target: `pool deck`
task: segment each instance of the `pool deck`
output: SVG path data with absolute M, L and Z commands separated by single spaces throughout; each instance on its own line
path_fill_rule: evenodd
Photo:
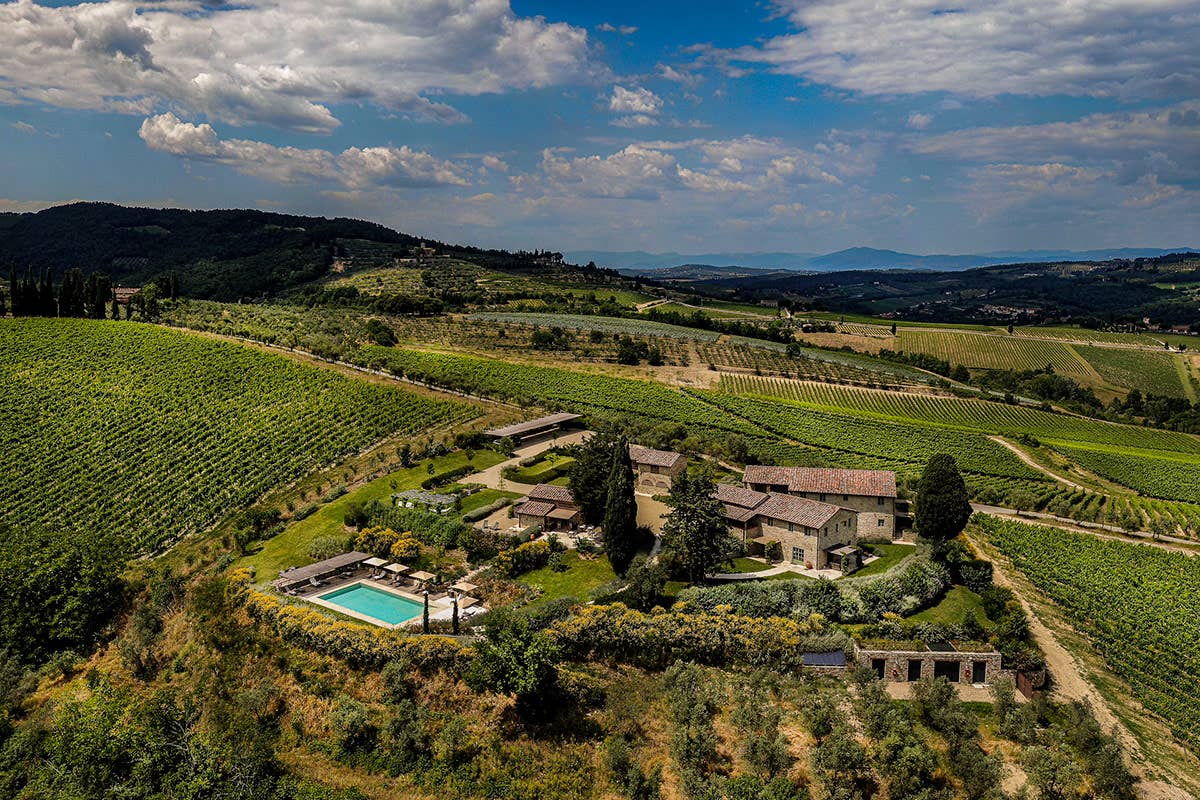
M 392 630 L 408 627 L 421 618 L 421 613 L 399 623 L 392 624 L 334 602 L 325 600 L 325 596 L 356 585 L 364 585 L 423 606 L 424 597 L 389 584 L 385 581 L 372 580 L 366 577 L 357 577 L 335 582 L 331 582 L 317 591 L 300 597 L 311 603 L 377 626 Z M 451 610 L 451 604 L 442 598 L 435 600 L 432 594 L 430 600 L 430 620 L 434 619 L 437 613 Z

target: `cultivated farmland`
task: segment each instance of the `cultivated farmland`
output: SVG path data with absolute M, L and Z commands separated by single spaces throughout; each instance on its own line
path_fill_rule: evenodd
M 869 415 L 888 420 L 917 421 L 926 424 L 960 428 L 1011 436 L 1026 434 L 1049 441 L 1080 442 L 1200 455 L 1200 437 L 1170 431 L 1118 424 L 1067 414 L 1060 414 L 1029 407 L 976 399 L 884 391 L 821 383 L 737 375 L 722 377 L 719 387 L 721 391 L 743 395 L 783 398 L 807 405 Z
M 267 491 L 392 434 L 413 432 L 475 415 L 469 404 L 427 399 L 399 389 L 362 382 L 246 348 L 141 324 L 64 320 L 24 319 L 0 321 L 0 403 L 6 424 L 0 428 L 0 486 L 4 487 L 3 515 L 10 522 L 68 526 L 82 535 L 117 533 L 136 551 L 150 550 L 181 535 L 200 530 Z
M 980 526 L 985 539 L 1013 561 L 1014 565 L 1066 612 L 1074 625 L 1089 637 L 1116 674 L 1125 679 L 1141 702 L 1167 720 L 1176 736 L 1196 752 L 1200 752 L 1200 559 L 1147 546 L 1100 539 L 1092 536 L 984 517 Z

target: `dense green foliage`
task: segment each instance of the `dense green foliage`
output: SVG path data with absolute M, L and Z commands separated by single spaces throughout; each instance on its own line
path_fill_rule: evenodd
M 1027 525 L 986 516 L 979 519 L 982 535 L 1068 614 L 1074 625 L 1088 636 L 1116 674 L 1127 680 L 1137 699 L 1167 720 L 1176 736 L 1200 753 L 1200 560 L 1183 554 L 1044 527 Z
M 121 604 L 120 572 L 124 565 L 121 544 L 109 537 L 48 530 L 40 527 L 13 528 L 0 526 L 0 609 L 0 650 L 26 663 L 38 662 L 63 649 L 84 650 L 93 644 L 99 631 Z
M 726 524 L 723 505 L 715 496 L 716 485 L 707 471 L 694 472 L 684 471 L 675 477 L 667 501 L 672 510 L 662 527 L 663 557 L 668 569 L 685 576 L 692 582 L 701 580 L 712 571 L 736 549 L 737 545 Z
M 605 512 L 603 520 L 604 548 L 616 575 L 624 576 L 638 549 L 640 543 L 638 534 L 634 476 L 629 451 L 628 440 L 621 438 L 613 451 L 610 471 L 606 481 L 606 495 Z
M 931 458 L 920 478 L 916 496 L 915 526 L 920 535 L 934 543 L 935 549 L 939 549 L 962 532 L 972 513 L 968 491 L 953 456 L 940 454 Z
M 471 415 L 473 409 L 463 404 L 425 399 L 399 389 L 360 382 L 254 350 L 133 323 L 30 319 L 0 322 L 0 402 L 7 424 L 0 428 L 0 480 L 7 494 L 1 513 L 8 522 L 62 525 L 96 536 L 117 534 L 133 551 L 147 550 L 209 525 L 271 489 L 392 433 L 414 431 Z

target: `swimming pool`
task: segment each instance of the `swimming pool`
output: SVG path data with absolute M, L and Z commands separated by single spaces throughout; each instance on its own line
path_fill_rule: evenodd
M 373 619 L 388 625 L 396 625 L 413 619 L 423 614 L 423 603 L 408 599 L 392 592 L 364 583 L 357 583 L 319 596 L 319 599 L 332 606 L 342 608 Z

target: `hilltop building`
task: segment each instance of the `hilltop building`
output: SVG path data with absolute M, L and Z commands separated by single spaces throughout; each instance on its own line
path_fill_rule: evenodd
M 835 505 L 855 512 L 855 532 L 857 537 L 899 539 L 901 531 L 897 523 L 897 500 L 896 475 L 893 471 L 761 466 L 752 465 L 746 467 L 743 480 L 746 488 L 765 493 L 778 493 Z
M 767 554 L 767 549 L 778 543 L 782 560 L 810 569 L 836 569 L 847 573 L 861 566 L 861 554 L 856 545 L 855 512 L 827 503 L 779 493 L 765 493 L 743 487 L 720 484 L 715 495 L 725 506 L 726 519 L 732 532 L 741 539 L 750 553 Z

